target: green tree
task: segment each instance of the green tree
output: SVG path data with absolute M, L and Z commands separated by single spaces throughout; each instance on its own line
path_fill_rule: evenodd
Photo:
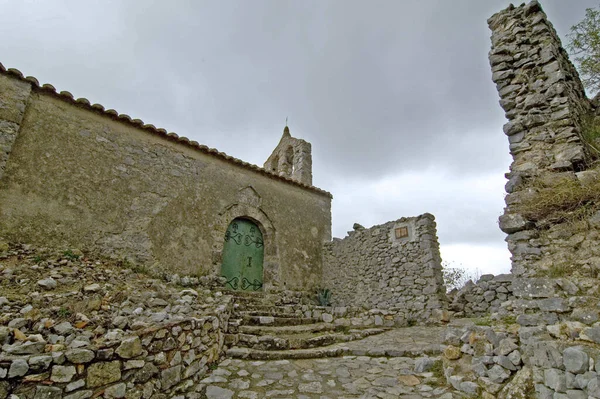
M 585 87 L 589 92 L 594 93 L 600 91 L 600 9 L 588 8 L 582 21 L 571 27 L 570 34 L 567 36 L 569 40 L 568 47 L 569 52 L 574 56 L 574 60 L 578 67 L 582 81 Z

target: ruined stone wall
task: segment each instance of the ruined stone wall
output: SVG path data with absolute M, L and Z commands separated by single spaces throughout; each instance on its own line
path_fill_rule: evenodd
M 78 250 L 56 251 L 24 245 L 10 245 L 0 240 L 0 398 L 64 398 L 71 399 L 97 397 L 124 398 L 175 397 L 200 398 L 205 385 L 201 381 L 209 371 L 210 365 L 217 363 L 225 351 L 224 342 L 233 305 L 232 297 L 214 289 L 217 285 L 216 278 L 204 279 L 206 284 L 181 285 L 184 281 L 170 282 L 150 277 L 139 267 L 118 267 L 118 262 L 106 259 L 90 259 Z
M 118 258 L 126 258 L 157 271 L 190 275 L 212 275 L 220 273 L 221 253 L 227 225 L 236 217 L 246 217 L 257 223 L 262 230 L 265 248 L 264 283 L 267 288 L 305 289 L 321 281 L 322 245 L 331 239 L 331 195 L 321 190 L 273 174 L 198 144 L 117 113 L 83 99 L 75 100 L 67 93 L 58 94 L 50 87 L 27 82 L 17 73 L 6 73 L 0 66 L 0 141 L 6 142 L 3 166 L 4 174 L 0 182 L 0 234 L 8 240 L 46 246 L 76 248 Z
M 448 296 L 450 302 L 449 309 L 454 312 L 454 317 L 481 317 L 498 311 L 503 302 L 513 299 L 512 286 L 514 276 L 511 274 L 505 274 L 495 275 L 487 274 L 481 276 L 476 283 L 469 281 L 464 287 L 459 290 L 449 293 Z
M 481 314 L 480 326 L 468 325 L 447 329 L 445 339 L 445 371 L 448 381 L 457 389 L 467 392 L 481 391 L 483 398 L 508 398 L 512 397 L 537 398 L 590 398 L 599 396 L 600 378 L 600 316 L 597 306 L 600 299 L 597 280 L 588 278 L 531 278 L 519 277 L 512 280 L 509 290 L 512 295 L 497 308 L 490 308 L 488 314 Z
M 392 311 L 398 325 L 403 320 L 417 320 L 421 321 L 439 318 L 439 314 L 446 306 L 445 291 L 441 269 L 441 261 L 436 233 L 436 226 L 433 215 L 425 214 L 417 217 L 403 218 L 367 229 L 358 227 L 342 240 L 336 239 L 325 246 L 324 276 L 322 285 L 332 291 L 332 301 L 334 306 L 354 306 L 366 309 L 384 309 Z
M 51 352 L 46 352 L 47 341 L 41 336 L 24 344 L 16 340 L 10 328 L 0 326 L 0 343 L 2 347 L 0 358 L 0 395 L 11 393 L 19 397 L 38 398 L 63 398 L 67 399 L 88 398 L 102 394 L 106 397 L 148 397 L 159 394 L 173 397 L 187 393 L 187 397 L 201 397 L 200 390 L 205 386 L 199 383 L 207 373 L 208 365 L 219 360 L 224 340 L 224 327 L 217 317 L 211 316 L 145 328 L 130 335 L 117 331 L 106 333 L 106 341 L 93 345 L 86 341 L 74 341 L 68 337 L 75 329 L 61 333 L 55 332 L 53 339 L 62 338 L 58 343 L 50 344 Z
M 516 8 L 512 6 L 492 16 L 488 21 L 492 34 L 492 47 L 489 58 L 492 69 L 492 79 L 496 83 L 500 98 L 500 104 L 506 113 L 508 121 L 504 126 L 504 132 L 508 137 L 513 162 L 508 173 L 506 208 L 500 219 L 500 228 L 509 235 L 506 240 L 512 255 L 512 272 L 518 276 L 531 276 L 542 273 L 559 264 L 576 265 L 581 269 L 600 266 L 597 249 L 600 235 L 596 228 L 585 225 L 577 228 L 566 223 L 551 222 L 545 225 L 527 219 L 519 208 L 526 199 L 536 195 L 540 183 L 551 187 L 568 179 L 576 180 L 587 166 L 588 156 L 585 145 L 581 138 L 582 121 L 591 110 L 578 75 L 552 26 L 539 4 L 534 1 Z

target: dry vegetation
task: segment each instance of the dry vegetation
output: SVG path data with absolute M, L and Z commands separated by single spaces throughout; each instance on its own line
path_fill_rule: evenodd
M 540 179 L 532 180 L 531 185 L 536 194 L 525 197 L 515 209 L 529 220 L 536 222 L 540 226 L 564 222 L 574 222 L 585 220 L 600 208 L 600 178 L 596 177 L 583 182 L 577 179 L 564 177 L 550 184 Z

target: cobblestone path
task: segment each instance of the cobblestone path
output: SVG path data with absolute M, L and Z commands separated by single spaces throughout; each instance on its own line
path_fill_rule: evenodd
M 206 396 L 210 399 L 221 399 L 244 398 L 249 399 L 272 398 L 313 399 L 376 398 L 397 398 L 410 399 L 433 398 L 446 399 L 463 398 L 464 396 L 444 385 L 444 381 L 436 376 L 431 367 L 440 355 L 441 338 L 443 331 L 443 327 L 415 327 L 391 330 L 383 334 L 344 344 L 350 350 L 351 356 L 309 359 L 256 361 L 258 360 L 226 359 L 202 382 L 207 385 Z
M 403 357 L 390 358 L 359 356 L 347 356 L 338 358 L 262 361 L 227 359 L 204 381 L 208 384 L 206 393 L 208 399 L 225 398 L 245 398 L 249 399 L 270 398 L 318 399 L 369 398 L 402 398 L 407 399 L 436 398 L 451 399 L 456 397 L 445 387 L 439 387 L 440 382 L 432 372 L 418 373 L 414 371 L 415 359 Z

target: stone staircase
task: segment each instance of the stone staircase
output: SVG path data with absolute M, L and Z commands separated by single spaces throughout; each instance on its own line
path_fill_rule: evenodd
M 352 328 L 324 322 L 320 319 L 304 316 L 299 297 L 283 299 L 280 295 L 251 292 L 244 292 L 236 291 L 231 293 L 234 298 L 234 310 L 229 322 L 228 334 L 226 335 L 227 355 L 234 358 L 262 360 L 287 359 L 302 359 L 339 356 L 347 354 L 347 350 L 342 346 L 336 344 L 362 339 L 368 336 L 381 333 L 386 330 L 379 328 Z

